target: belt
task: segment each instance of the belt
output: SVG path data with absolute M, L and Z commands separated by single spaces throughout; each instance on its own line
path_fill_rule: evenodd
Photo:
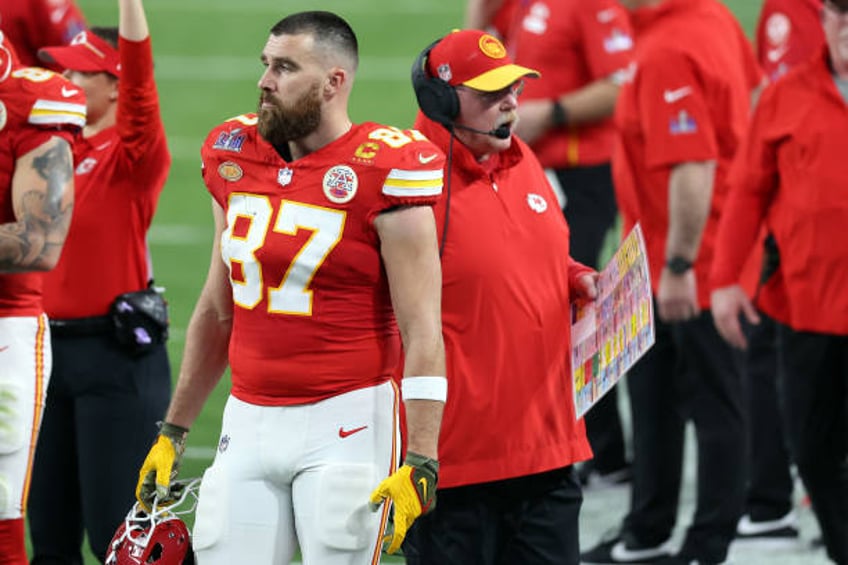
M 114 327 L 110 316 L 97 316 L 93 317 L 70 319 L 50 319 L 49 322 L 52 336 L 61 337 L 80 337 L 106 334 L 112 331 Z

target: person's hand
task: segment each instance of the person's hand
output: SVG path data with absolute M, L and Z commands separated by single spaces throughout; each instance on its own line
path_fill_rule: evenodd
M 697 298 L 697 288 L 694 270 L 690 269 L 681 274 L 672 273 L 668 268 L 664 268 L 661 274 L 659 288 L 657 294 L 657 307 L 659 318 L 668 323 L 685 321 L 700 315 L 700 309 Z
M 154 498 L 163 501 L 168 497 L 171 480 L 177 476 L 180 459 L 184 451 L 186 438 L 189 430 L 180 426 L 164 422 L 161 427 L 160 432 L 143 463 L 139 473 L 139 477 L 136 489 L 136 498 L 146 511 L 151 509 Z
M 714 290 L 711 294 L 711 310 L 717 330 L 728 343 L 740 349 L 747 349 L 747 342 L 740 321 L 740 314 L 744 314 L 747 320 L 753 324 L 758 324 L 760 319 L 756 309 L 740 285 L 732 285 Z
M 595 272 L 581 274 L 577 279 L 575 289 L 577 298 L 591 301 L 597 299 L 599 292 L 598 287 L 599 273 Z
M 385 500 L 389 499 L 394 505 L 393 527 L 391 533 L 388 530 L 383 543 L 390 542 L 387 551 L 390 555 L 399 549 L 408 529 L 417 517 L 435 508 L 438 470 L 438 461 L 413 453 L 408 451 L 404 464 L 394 473 L 382 481 L 370 496 L 371 511 L 376 511 Z

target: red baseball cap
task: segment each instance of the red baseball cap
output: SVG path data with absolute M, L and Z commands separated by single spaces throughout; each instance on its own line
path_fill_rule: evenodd
M 83 72 L 107 72 L 119 78 L 121 68 L 118 50 L 113 47 L 108 42 L 89 31 L 81 31 L 71 40 L 70 45 L 44 48 L 39 50 L 38 55 L 40 59 L 46 62 L 55 64 L 65 69 Z
M 438 77 L 454 86 L 463 85 L 480 91 L 493 92 L 508 87 L 516 81 L 527 76 L 537 78 L 541 76 L 538 71 L 514 64 L 501 41 L 492 35 L 479 30 L 455 30 L 440 40 L 431 50 L 428 56 L 428 71 L 431 76 Z

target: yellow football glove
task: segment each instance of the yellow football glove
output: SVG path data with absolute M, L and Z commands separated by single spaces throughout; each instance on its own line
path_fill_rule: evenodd
M 150 510 L 155 496 L 162 502 L 168 497 L 171 480 L 177 476 L 180 460 L 185 448 L 186 437 L 189 429 L 165 422 L 161 424 L 160 432 L 144 461 L 141 468 L 136 489 L 136 498 L 145 510 Z
M 436 491 L 439 465 L 437 461 L 408 451 L 405 461 L 400 469 L 382 481 L 370 496 L 371 511 L 376 511 L 387 498 L 394 504 L 393 528 L 387 531 L 383 541 L 390 542 L 387 551 L 390 555 L 399 549 L 408 529 L 417 517 L 432 510 L 436 503 Z

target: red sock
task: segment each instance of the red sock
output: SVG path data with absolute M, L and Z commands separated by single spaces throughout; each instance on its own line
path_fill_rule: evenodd
M 0 565 L 28 565 L 25 543 L 24 522 L 24 518 L 14 519 L 0 520 Z

